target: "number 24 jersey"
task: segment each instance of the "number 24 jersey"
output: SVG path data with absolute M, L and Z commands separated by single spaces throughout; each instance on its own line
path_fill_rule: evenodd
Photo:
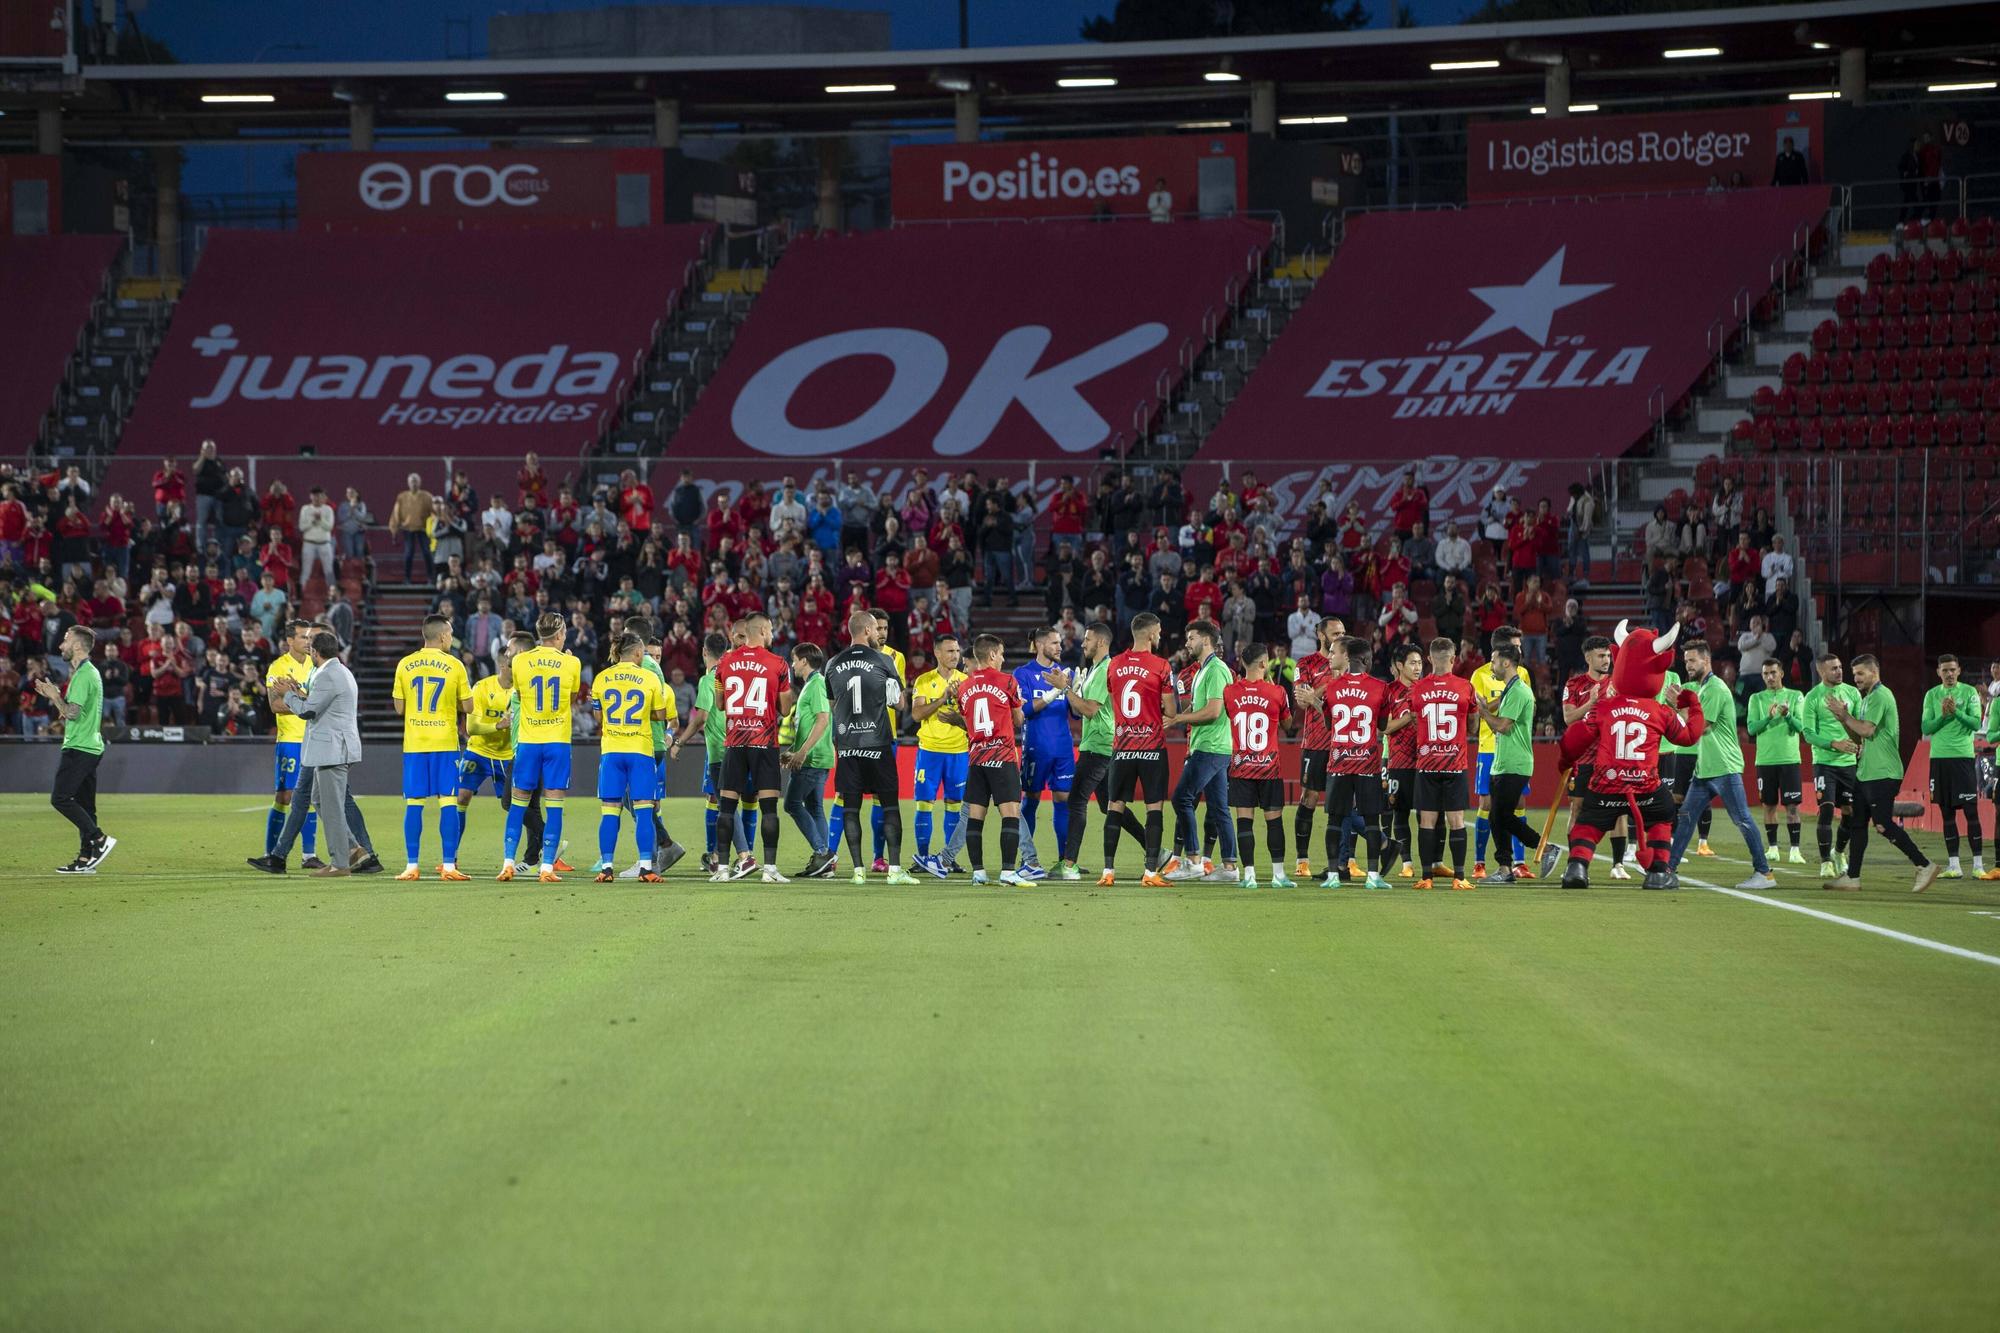
M 780 696 L 787 686 L 788 668 L 783 660 L 765 648 L 736 647 L 717 663 L 715 691 L 725 719 L 725 747 L 774 747 L 781 715 Z

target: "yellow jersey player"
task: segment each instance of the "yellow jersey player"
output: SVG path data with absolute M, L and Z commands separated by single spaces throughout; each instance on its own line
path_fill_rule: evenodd
M 418 863 L 425 808 L 433 798 L 444 798 L 439 820 L 442 856 L 438 875 L 447 881 L 470 878 L 457 870 L 455 861 L 461 829 L 455 797 L 460 744 L 459 719 L 471 707 L 471 691 L 463 664 L 451 651 L 452 627 L 449 618 L 434 614 L 423 620 L 423 647 L 401 659 L 395 671 L 392 700 L 396 712 L 403 718 L 403 792 L 406 803 L 405 821 L 406 867 L 397 880 L 418 880 Z
M 300 775 L 300 759 L 306 721 L 281 706 L 271 708 L 275 720 L 274 791 L 273 807 L 267 814 L 265 858 L 273 858 Z M 266 698 L 278 699 L 271 686 L 280 678 L 291 678 L 303 689 L 309 684 L 314 669 L 308 646 L 314 630 L 310 621 L 294 620 L 287 623 L 286 651 L 273 660 L 265 674 Z M 324 865 L 316 855 L 317 811 L 308 811 L 303 827 L 304 869 L 319 869 Z
M 561 842 L 564 802 L 571 775 L 572 704 L 581 690 L 581 663 L 562 648 L 566 626 L 560 613 L 546 612 L 536 622 L 537 647 L 515 655 L 512 668 L 519 723 L 512 778 L 513 786 L 506 833 L 507 863 L 497 878 L 509 881 L 526 809 L 537 786 L 542 789 L 545 825 L 539 879 L 543 883 L 561 883 L 553 863 Z
M 600 857 L 595 882 L 615 882 L 612 865 L 617 843 L 622 802 L 629 800 L 633 809 L 641 882 L 661 882 L 652 865 L 657 846 L 653 812 L 661 796 L 659 771 L 654 762 L 653 727 L 670 716 L 673 706 L 662 677 L 643 664 L 644 636 L 627 631 L 613 645 L 614 663 L 596 674 L 591 698 L 601 716 L 601 756 L 598 780 Z
M 1478 802 L 1472 877 L 1476 880 L 1486 875 L 1485 862 L 1490 830 L 1489 822 L 1491 773 L 1497 748 L 1497 736 L 1482 718 L 1478 724 L 1478 739 L 1474 789 Z M 1475 669 L 1469 679 L 1476 703 L 1491 704 L 1499 698 L 1506 685 L 1487 662 Z M 1498 864 L 1512 869 L 1518 879 L 1531 878 L 1527 867 L 1519 863 L 1513 838 L 1503 836 L 1497 851 Z M 1500 626 L 1493 631 L 1491 642 L 1495 649 L 1510 644 L 1517 649 L 1522 645 L 1520 631 L 1510 626 Z M 1526 683 L 1533 684 L 1527 666 L 1523 662 L 1516 673 Z
M 511 642 L 502 642 L 496 652 L 497 672 L 472 684 L 472 706 L 468 716 L 466 748 L 459 762 L 459 777 L 456 801 L 459 810 L 461 841 L 468 823 L 470 803 L 488 781 L 502 808 L 503 827 L 510 800 L 512 759 L 514 752 L 511 659 L 515 651 Z
M 914 828 L 917 850 L 911 864 L 943 879 L 950 871 L 949 851 L 956 839 L 968 773 L 968 735 L 957 702 L 957 690 L 967 676 L 960 666 L 962 646 L 956 635 L 948 631 L 935 636 L 936 667 L 914 682 L 911 713 L 918 724 L 914 793 L 916 805 Z M 934 806 L 941 798 L 944 805 L 943 842 L 938 857 L 930 854 Z

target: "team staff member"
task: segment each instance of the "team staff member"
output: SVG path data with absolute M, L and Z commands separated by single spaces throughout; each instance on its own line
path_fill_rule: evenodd
M 2000 842 L 2000 783 L 1994 782 L 1995 751 L 2000 745 L 2000 658 L 1988 664 L 1990 679 L 1987 689 L 1985 745 L 1986 753 L 1978 762 L 1984 766 L 1980 776 L 1982 786 L 1989 791 L 1995 806 L 1994 830 L 1996 842 Z M 1984 873 L 1980 878 L 1990 881 L 2000 880 L 2000 848 L 1996 848 L 1996 866 Z
M 1900 711 L 1892 693 L 1881 683 L 1878 660 L 1864 653 L 1852 661 L 1859 700 L 1851 709 L 1840 696 L 1829 700 L 1828 707 L 1849 738 L 1835 743 L 1835 748 L 1856 754 L 1854 811 L 1855 821 L 1850 833 L 1846 874 L 1824 884 L 1826 888 L 1853 892 L 1861 887 L 1859 878 L 1869 837 L 1869 822 L 1916 867 L 1912 892 L 1924 892 L 1939 876 L 1943 868 L 1926 857 L 1895 818 L 1894 805 L 1905 772 L 1900 750 Z
M 1452 672 L 1458 660 L 1454 640 L 1437 636 L 1430 643 L 1430 672 L 1412 687 L 1403 716 L 1390 724 L 1417 729 L 1415 802 L 1419 823 L 1419 855 L 1421 874 L 1413 887 L 1424 891 L 1433 888 L 1433 871 L 1441 866 L 1447 829 L 1453 870 L 1452 889 L 1469 891 L 1474 887 L 1466 877 L 1467 839 L 1463 816 L 1468 803 L 1467 778 L 1472 731 L 1477 719 L 1470 683 Z
M 1519 814 L 1519 807 L 1532 780 L 1534 764 L 1533 747 L 1534 698 L 1532 685 L 1522 676 L 1519 647 L 1509 643 L 1496 645 L 1493 656 L 1496 678 L 1502 682 L 1499 693 L 1490 699 L 1474 698 L 1484 727 L 1495 735 L 1495 748 L 1491 768 L 1491 823 L 1501 840 L 1513 839 L 1530 853 L 1541 847 L 1539 873 L 1545 878 L 1553 871 L 1560 849 L 1553 841 L 1543 848 L 1534 827 Z M 1480 882 L 1486 884 L 1511 884 L 1519 877 L 1514 868 L 1504 863 Z
M 1164 720 L 1173 686 L 1169 664 L 1154 651 L 1161 636 L 1161 619 L 1152 612 L 1140 612 L 1132 621 L 1133 648 L 1111 659 L 1106 685 L 1113 715 L 1112 812 L 1104 831 L 1105 866 L 1098 885 L 1114 886 L 1117 845 L 1125 824 L 1118 817 L 1138 797 L 1146 806 L 1143 886 L 1166 887 L 1168 883 L 1158 872 L 1162 825 L 1161 808 L 1168 791 L 1168 767 L 1164 749 Z
M 1054 677 L 1064 688 L 1070 712 L 1083 720 L 1069 799 L 1069 822 L 1057 876 L 1070 882 L 1082 879 L 1077 863 L 1086 828 L 1088 805 L 1094 795 L 1107 818 L 1121 820 L 1124 832 L 1143 843 L 1145 829 L 1128 810 L 1111 812 L 1110 774 L 1114 741 L 1113 715 L 1109 708 L 1108 679 L 1112 629 L 1100 620 L 1086 628 L 1082 646 L 1082 675 L 1063 671 Z
M 1858 690 L 1844 682 L 1841 658 L 1829 652 L 1817 659 L 1818 682 L 1806 695 L 1801 731 L 1810 744 L 1817 805 L 1817 843 L 1820 856 L 1819 874 L 1828 881 L 1841 875 L 1835 857 L 1844 862 L 1854 823 L 1856 750 L 1839 744 L 1849 739 L 1832 708 L 1837 701 L 1849 712 L 1860 702 Z M 1841 815 L 1837 839 L 1833 828 L 1836 810 Z
M 1612 656 L 1612 641 L 1606 636 L 1589 636 L 1582 645 L 1586 671 L 1570 676 L 1565 682 L 1561 706 L 1564 729 L 1582 720 L 1598 702 L 1608 685 Z M 1612 878 L 1627 879 L 1630 873 L 1630 847 L 1627 835 L 1628 821 L 1622 816 L 1615 825 L 1609 840 L 1612 850 L 1610 874 Z M 1572 829 L 1583 798 L 1589 787 L 1591 765 L 1587 757 L 1570 770 L 1568 820 Z
M 706 849 L 700 865 L 704 872 L 715 872 L 720 861 L 716 838 L 721 769 L 726 723 L 715 697 L 715 669 L 732 646 L 728 635 L 714 630 L 704 636 L 703 651 L 705 670 L 698 683 L 694 705 L 685 725 L 669 744 L 669 759 L 677 759 L 685 736 L 699 729 L 703 737 L 705 760 L 703 793 L 706 798 Z M 742 853 L 738 866 L 743 874 L 755 865 L 748 851 L 756 831 L 756 812 L 746 811 L 735 834 L 735 851 Z
M 51 796 L 51 805 L 79 830 L 79 853 L 72 861 L 56 869 L 63 874 L 94 874 L 118 842 L 102 830 L 96 822 L 96 773 L 104 751 L 101 723 L 103 694 L 101 676 L 89 657 L 95 645 L 95 632 L 83 626 L 71 626 L 59 644 L 60 656 L 73 668 L 66 689 L 58 687 L 45 676 L 36 679 L 36 690 L 53 708 L 63 723 L 61 751 Z
M 1224 689 L 1224 704 L 1233 743 L 1229 765 L 1230 800 L 1243 867 L 1242 886 L 1256 888 L 1254 817 L 1262 812 L 1271 859 L 1271 888 L 1295 888 L 1297 883 L 1285 874 L 1286 842 L 1283 818 L 1285 785 L 1280 762 L 1280 734 L 1292 727 L 1291 707 L 1284 689 L 1268 679 L 1269 654 L 1263 643 L 1251 642 L 1240 651 L 1244 676 Z
M 985 884 L 983 832 L 987 809 L 997 805 L 1001 816 L 1001 884 L 1015 886 L 1030 883 L 1015 870 L 1020 834 L 1020 754 L 1017 737 L 1025 717 L 1019 681 L 1003 669 L 1003 644 L 997 636 L 984 633 L 975 638 L 972 649 L 973 667 L 959 691 L 960 707 L 966 719 L 970 759 L 966 798 L 966 839 L 974 884 Z
M 1693 639 L 1682 646 L 1684 658 L 1705 724 L 1697 745 L 1694 775 L 1678 816 L 1668 865 L 1675 874 L 1698 823 L 1716 798 L 1749 847 L 1754 874 L 1735 887 L 1748 891 L 1775 888 L 1763 839 L 1751 817 L 1747 797 L 1742 784 L 1743 761 L 1738 734 L 1734 694 L 1728 685 L 1713 671 L 1710 648 L 1705 640 Z
M 1669 794 L 1674 807 L 1676 820 L 1692 782 L 1696 755 L 1694 747 L 1677 744 L 1662 733 L 1659 742 L 1659 786 Z M 1669 669 L 1656 701 L 1669 708 L 1674 708 L 1680 694 L 1687 686 L 1680 672 Z M 1700 856 L 1714 856 L 1707 840 L 1708 826 L 1704 822 L 1694 853 Z
M 1964 811 L 1975 877 L 1984 877 L 1983 844 L 1979 818 L 1979 792 L 1974 743 L 1979 731 L 1980 709 L 1977 689 L 1960 679 L 1961 667 L 1955 654 L 1940 654 L 1936 669 L 1940 683 L 1925 694 L 1921 716 L 1921 730 L 1930 740 L 1929 779 L 1931 801 L 1940 810 L 1947 861 L 1942 879 L 1963 878 L 1959 855 L 1958 811 Z
M 1806 863 L 1800 842 L 1800 808 L 1802 801 L 1802 719 L 1805 712 L 1804 695 L 1784 685 L 1784 667 L 1774 659 L 1766 661 L 1760 671 L 1764 688 L 1750 697 L 1745 706 L 1745 725 L 1752 742 L 1752 760 L 1758 776 L 1766 842 L 1774 855 L 1778 847 L 1777 811 L 1782 804 L 1790 840 L 1789 860 L 1796 865 Z
M 1240 877 L 1235 831 L 1223 814 L 1228 808 L 1228 767 L 1231 748 L 1228 718 L 1224 715 L 1224 693 L 1234 677 L 1217 652 L 1222 632 L 1212 621 L 1198 620 L 1189 625 L 1185 641 L 1197 660 L 1188 711 L 1171 713 L 1164 719 L 1167 726 L 1186 724 L 1190 727 L 1187 751 L 1173 798 L 1177 830 L 1176 845 L 1189 850 L 1187 856 L 1171 859 L 1161 873 L 1170 880 L 1200 878 L 1210 872 L 1203 859 L 1194 855 L 1197 799 L 1206 798 L 1210 813 L 1221 820 L 1222 873 L 1232 880 Z
M 1490 825 L 1491 797 L 1491 774 L 1497 747 L 1497 736 L 1480 712 L 1477 722 L 1477 744 L 1474 793 L 1478 800 L 1478 813 L 1475 826 L 1473 878 L 1485 877 Z M 1490 659 L 1474 669 L 1469 680 L 1475 701 L 1489 703 L 1499 695 L 1506 683 Z M 1517 627 L 1502 624 L 1493 631 L 1491 638 L 1494 654 L 1504 645 L 1516 648 L 1515 660 L 1518 664 L 1521 634 Z M 1503 867 L 1512 866 L 1517 874 L 1527 877 L 1526 865 L 1517 864 L 1516 852 L 1511 839 L 1506 839 L 1495 850 L 1498 864 Z M 1518 667 L 1516 674 L 1525 679 L 1528 674 L 1525 667 Z
M 725 730 L 718 803 L 718 846 L 733 842 L 739 804 L 748 797 L 758 804 L 764 855 L 761 878 L 768 883 L 787 882 L 775 866 L 779 829 L 776 819 L 781 771 L 776 738 L 781 719 L 793 701 L 789 670 L 783 660 L 769 650 L 770 620 L 761 611 L 739 620 L 734 629 L 740 643 L 717 663 L 715 694 L 724 716 Z M 710 878 L 717 883 L 741 877 L 748 870 L 740 864 L 735 870 L 719 865 Z
M 613 643 L 613 664 L 597 673 L 590 693 L 601 718 L 598 798 L 600 802 L 599 867 L 593 879 L 600 883 L 614 882 L 613 864 L 623 804 L 630 802 L 638 851 L 639 881 L 661 883 L 652 863 L 658 847 L 653 811 L 660 798 L 659 775 L 653 756 L 652 722 L 670 717 L 673 705 L 662 678 L 644 669 L 645 638 L 628 629 Z
M 948 856 L 930 853 L 935 807 L 941 800 L 944 810 L 942 825 L 943 847 L 951 846 L 959 829 L 967 775 L 967 737 L 956 694 L 967 673 L 960 666 L 962 647 L 957 635 L 948 631 L 935 637 L 936 666 L 913 683 L 911 714 L 918 725 L 913 794 L 915 802 L 914 831 L 917 850 L 911 864 L 942 879 L 951 872 Z
M 511 879 L 515 853 L 531 796 L 538 787 L 542 790 L 545 827 L 538 881 L 545 883 L 562 883 L 553 863 L 562 840 L 565 798 L 572 774 L 572 704 L 581 690 L 581 662 L 562 648 L 567 626 L 560 612 L 544 612 L 536 622 L 537 646 L 516 655 L 513 663 L 514 691 L 519 720 L 506 839 L 508 857 L 501 878 Z
M 451 652 L 452 624 L 447 617 L 432 614 L 422 622 L 422 647 L 401 659 L 394 674 L 392 706 L 403 719 L 403 780 L 406 868 L 395 879 L 411 882 L 419 878 L 418 861 L 426 805 L 433 799 L 440 800 L 439 829 L 442 847 L 439 878 L 450 882 L 470 879 L 455 867 L 461 828 L 456 800 L 460 717 L 471 708 L 471 691 L 462 662 Z M 551 613 L 542 618 L 555 621 L 560 634 L 561 617 Z
M 305 721 L 282 707 L 273 706 L 274 730 L 274 795 L 272 808 L 267 814 L 265 858 L 273 856 L 300 778 L 300 752 L 306 729 Z M 268 665 L 264 681 L 267 699 L 278 697 L 274 692 L 278 679 L 291 678 L 305 693 L 314 670 L 309 647 L 315 628 L 310 621 L 299 619 L 288 622 L 285 650 Z M 318 817 L 316 809 L 308 809 L 303 826 L 304 869 L 319 870 L 324 864 L 316 855 Z
M 806 839 L 810 857 L 796 878 L 815 877 L 834 861 L 833 854 L 826 849 L 828 826 L 821 800 L 828 775 L 837 763 L 832 737 L 832 721 L 823 672 L 824 654 L 818 644 L 797 644 L 791 655 L 791 671 L 798 693 L 790 718 L 791 733 L 790 747 L 781 757 L 781 766 L 790 772 L 783 806 Z

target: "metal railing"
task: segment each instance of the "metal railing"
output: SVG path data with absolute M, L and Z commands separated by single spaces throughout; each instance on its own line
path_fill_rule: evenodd
M 1927 180 L 1920 178 L 1892 178 L 1851 182 L 1837 186 L 1842 230 L 1888 230 L 1898 223 L 1921 218 L 1967 219 L 1977 212 L 2000 207 L 2000 173 L 1975 173 L 1958 176 L 1945 175 Z

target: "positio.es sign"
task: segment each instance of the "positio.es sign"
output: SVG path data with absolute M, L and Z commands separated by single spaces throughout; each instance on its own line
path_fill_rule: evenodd
M 1093 139 L 908 146 L 895 149 L 892 172 L 892 214 L 900 221 L 995 217 L 1073 217 L 1099 213 L 1142 214 L 1158 181 L 1172 195 L 1174 212 L 1196 211 L 1203 189 L 1203 160 L 1237 180 L 1236 200 L 1247 198 L 1247 150 L 1245 137 L 1236 133 L 1124 139 Z

